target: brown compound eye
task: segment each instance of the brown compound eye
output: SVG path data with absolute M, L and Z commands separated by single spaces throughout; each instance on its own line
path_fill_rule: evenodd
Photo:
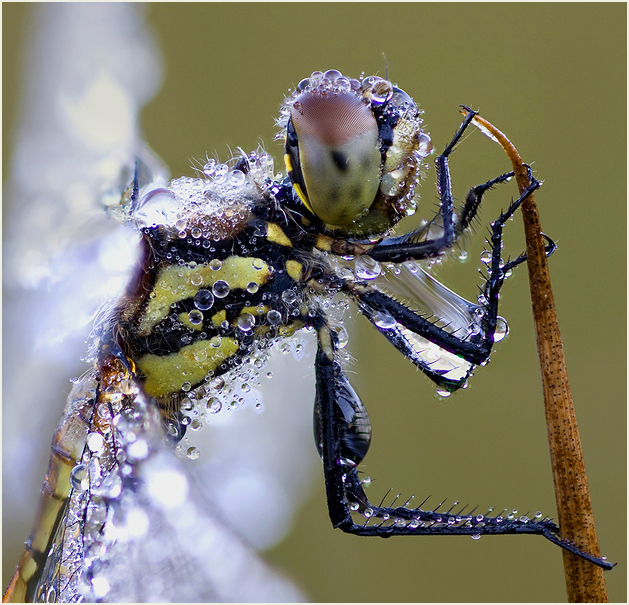
M 294 173 L 299 174 L 302 199 L 315 215 L 327 224 L 337 226 L 347 225 L 368 211 L 375 199 L 380 185 L 381 161 L 378 126 L 369 104 L 352 92 L 331 92 L 305 91 L 296 98 L 290 113 L 291 130 L 294 134 L 291 158 Z

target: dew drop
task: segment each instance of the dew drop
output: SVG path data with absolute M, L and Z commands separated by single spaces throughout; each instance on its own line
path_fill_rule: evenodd
M 338 344 L 339 349 L 346 347 L 349 341 L 349 332 L 343 327 L 339 327 L 341 328 L 337 328 Z
M 194 309 L 195 310 L 191 310 L 188 314 L 188 319 L 192 325 L 201 325 L 203 322 L 203 318 L 204 318 L 203 314 L 200 310 Z
M 288 289 L 283 292 L 281 296 L 282 300 L 287 304 L 291 304 L 295 302 L 297 296 L 294 290 L 290 289 Z
M 198 459 L 200 455 L 200 451 L 198 447 L 194 446 L 187 449 L 186 456 L 191 460 L 196 460 Z
M 205 164 L 203 168 L 203 172 L 206 176 L 211 177 L 214 175 L 216 168 L 216 161 L 212 159 L 213 160 L 210 160 Z
M 355 260 L 355 274 L 357 278 L 367 280 L 375 279 L 381 272 L 381 264 L 365 254 L 364 255 Z
M 203 289 L 198 291 L 195 295 L 194 300 L 194 304 L 196 308 L 202 311 L 211 308 L 214 302 L 214 298 L 213 293 L 206 289 Z
M 244 332 L 250 332 L 255 325 L 255 318 L 252 314 L 248 313 L 242 313 L 237 319 L 237 325 L 240 330 Z
M 194 359 L 199 362 L 204 362 L 207 358 L 207 351 L 204 349 L 200 349 L 194 352 Z
M 226 281 L 222 280 L 217 280 L 214 284 L 212 288 L 213 294 L 218 298 L 225 298 L 229 294 L 230 290 L 230 286 Z
M 220 400 L 216 398 L 212 397 L 208 401 L 206 405 L 207 412 L 211 414 L 215 414 L 219 412 L 222 408 L 222 404 Z
M 90 450 L 94 453 L 98 453 L 102 452 L 104 445 L 104 439 L 102 435 L 98 433 L 90 433 L 87 438 L 87 445 Z
M 508 325 L 505 319 L 499 316 L 498 316 L 496 320 L 496 326 L 493 338 L 494 342 L 498 342 L 502 340 L 507 336 L 508 332 Z
M 77 464 L 72 470 L 70 474 L 70 482 L 73 488 L 81 491 L 86 490 L 89 486 L 88 466 L 81 464 Z
M 270 310 L 267 314 L 267 320 L 270 325 L 276 325 L 280 323 L 282 318 L 280 312 L 277 312 L 279 311 L 272 309 L 274 310 Z
M 393 328 L 396 324 L 395 319 L 389 314 L 378 311 L 374 315 L 374 324 L 378 327 L 382 329 L 389 329 Z

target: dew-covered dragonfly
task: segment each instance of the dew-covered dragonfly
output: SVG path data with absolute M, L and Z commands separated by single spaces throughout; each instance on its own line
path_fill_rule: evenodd
M 329 514 L 334 527 L 361 536 L 538 534 L 601 567 L 611 567 L 605 560 L 583 552 L 559 536 L 559 527 L 539 512 L 532 519 L 507 512 L 478 514 L 453 503 L 428 510 L 384 499 L 378 504 L 369 501 L 358 469 L 372 442 L 368 413 L 345 374 L 343 313 L 352 303 L 388 341 L 435 383 L 443 397 L 466 385 L 476 367 L 486 362 L 494 343 L 507 333 L 506 321 L 498 315 L 498 297 L 506 278 L 527 259 L 524 253 L 512 260 L 501 258 L 503 227 L 539 183 L 531 176 L 531 186 L 491 223 L 485 282 L 477 302 L 467 301 L 432 278 L 425 265 L 445 257 L 475 218 L 485 191 L 512 178 L 509 172 L 471 189 L 461 209 L 454 206 L 449 175 L 449 157 L 475 115 L 469 111 L 448 147 L 435 159 L 440 205 L 436 215 L 413 232 L 393 236 L 395 224 L 418 209 L 418 187 L 433 147 L 414 99 L 391 82 L 378 76 L 350 78 L 335 70 L 312 72 L 284 101 L 278 123 L 284 143 L 286 174 L 276 172 L 272 157 L 262 149 L 240 154 L 225 164 L 210 160 L 201 164 L 197 176 L 167 180 L 158 161 L 144 150 L 122 170 L 120 195 L 107 191 L 101 197 L 107 214 L 132 232 L 138 251 L 124 294 L 98 312 L 87 359 L 90 367 L 74 385 L 55 435 L 36 525 L 9 590 L 9 598 L 59 601 L 118 600 L 132 591 L 138 575 L 124 572 L 128 561 L 135 558 L 160 569 L 189 554 L 186 564 L 195 567 L 216 551 L 220 560 L 236 542 L 230 533 L 217 549 L 223 527 L 200 509 L 201 499 L 169 450 L 198 455 L 190 435 L 209 416 L 244 403 L 243 393 L 258 385 L 272 348 L 291 346 L 303 331 L 316 337 L 314 430 L 315 443 L 323 464 Z M 209 599 L 239 594 L 220 585 L 235 568 L 214 564 Z M 163 594 L 173 575 L 150 574 L 141 586 L 144 601 Z M 555 246 L 547 237 L 548 255 Z M 198 601 L 199 589 L 189 588 Z

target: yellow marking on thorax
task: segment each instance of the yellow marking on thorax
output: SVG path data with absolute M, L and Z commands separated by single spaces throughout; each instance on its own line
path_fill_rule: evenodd
M 265 305 L 261 306 L 255 306 L 243 307 L 240 312 L 240 316 L 244 313 L 248 313 L 257 316 L 264 315 L 269 311 L 269 307 Z
M 220 326 L 222 322 L 226 320 L 226 311 L 227 310 L 223 309 L 222 310 L 214 314 L 211 319 L 212 320 L 212 324 L 216 327 Z
M 153 327 L 167 315 L 172 304 L 193 297 L 201 288 L 209 288 L 220 280 L 227 282 L 231 290 L 244 289 L 252 282 L 261 285 L 267 282 L 271 273 L 269 265 L 261 259 L 256 259 L 248 257 L 231 256 L 224 260 L 218 270 L 212 269 L 208 263 L 193 268 L 185 266 L 166 266 L 160 272 L 147 306 L 138 329 L 138 335 L 143 336 L 149 335 Z M 253 264 L 254 259 L 261 268 L 257 269 Z
M 267 229 L 267 234 L 266 236 L 269 241 L 276 244 L 288 247 L 292 247 L 292 243 L 281 228 L 277 224 L 273 223 L 269 223 Z
M 296 320 L 289 323 L 285 324 L 279 326 L 278 331 L 279 336 L 286 337 L 292 336 L 296 331 L 304 327 L 304 322 L 300 320 Z
M 138 366 L 146 378 L 144 389 L 147 394 L 152 397 L 162 397 L 179 392 L 184 384 L 196 385 L 202 381 L 209 371 L 213 371 L 227 359 L 232 356 L 238 351 L 239 345 L 238 341 L 231 338 L 223 337 L 219 347 L 215 347 L 207 340 L 202 340 L 181 348 L 178 352 L 161 356 L 150 354 L 145 355 L 138 360 Z
M 296 282 L 301 281 L 303 274 L 303 265 L 299 262 L 295 260 L 287 260 L 285 263 L 286 270 L 289 276 Z
M 331 251 L 333 242 L 336 241 L 335 239 L 325 235 L 319 234 L 316 241 L 314 246 L 318 249 L 324 251 Z

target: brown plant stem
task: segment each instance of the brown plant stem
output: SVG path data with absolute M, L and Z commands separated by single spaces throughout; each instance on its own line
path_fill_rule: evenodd
M 572 541 L 585 551 L 600 556 L 599 548 L 576 418 L 556 312 L 539 216 L 533 193 L 522 204 L 531 297 L 540 365 L 552 468 L 561 537 Z M 563 549 L 564 568 L 569 602 L 608 602 L 604 573 L 601 568 Z M 524 165 L 516 149 L 503 133 L 477 114 L 472 121 L 481 131 L 502 146 L 512 163 L 520 194 L 530 185 L 528 168 Z

